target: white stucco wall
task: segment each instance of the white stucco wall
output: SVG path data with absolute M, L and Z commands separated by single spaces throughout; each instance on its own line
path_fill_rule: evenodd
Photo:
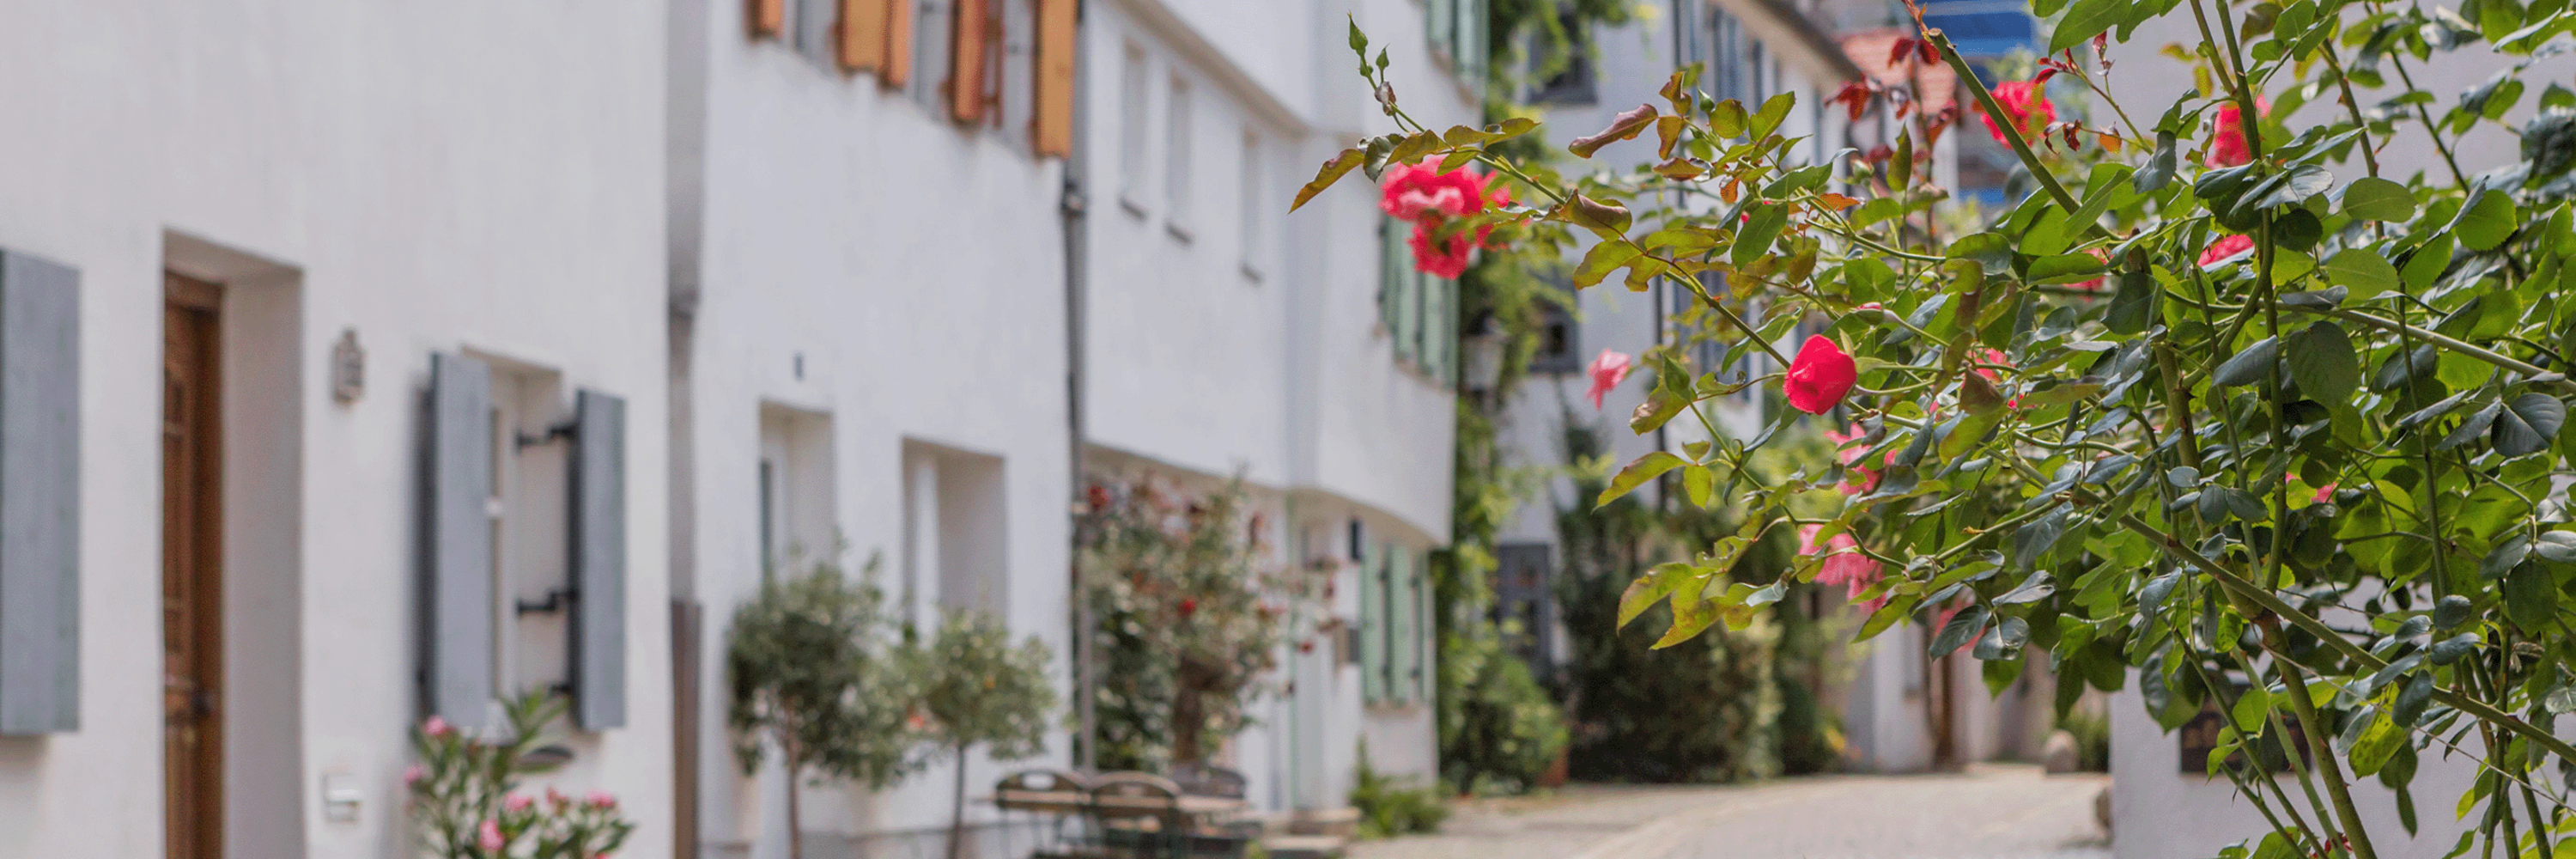
M 545 3 L 352 4 L 124 1 L 0 7 L 0 46 L 17 72 L 0 79 L 0 107 L 16 130 L 0 139 L 0 245 L 78 267 L 82 275 L 81 728 L 41 738 L 0 738 L 0 856 L 163 856 L 160 588 L 162 272 L 175 264 L 227 281 L 228 359 L 268 372 L 235 379 L 227 499 L 231 707 L 240 723 L 229 837 L 235 856 L 374 857 L 402 852 L 401 773 L 410 756 L 406 732 L 416 719 L 420 395 L 430 351 L 468 349 L 520 359 L 628 400 L 628 726 L 573 739 L 580 760 L 543 784 L 614 790 L 639 824 L 633 853 L 656 853 L 670 838 L 663 580 L 662 387 L 661 14 L 651 6 L 596 0 Z M 332 400 L 323 363 L 343 328 L 355 328 L 368 356 L 365 396 L 346 406 Z M 353 823 L 325 819 L 319 788 L 330 777 L 346 778 L 363 799 Z
M 976 521 L 971 539 L 997 541 L 1001 614 L 1016 636 L 1036 635 L 1056 652 L 1059 684 L 1066 683 L 1069 529 L 1063 226 L 1056 206 L 1063 162 L 1032 157 L 1010 134 L 959 128 L 940 109 L 777 42 L 747 38 L 739 2 L 700 5 L 705 66 L 674 71 L 704 76 L 702 187 L 694 275 L 699 284 L 690 379 L 696 509 L 692 585 L 706 612 L 700 725 L 701 841 L 716 855 L 784 855 L 784 777 L 744 778 L 724 726 L 724 648 L 731 612 L 760 582 L 759 479 L 763 406 L 791 408 L 828 433 L 828 457 L 791 459 L 781 466 L 824 470 L 830 524 L 805 542 L 843 537 L 849 570 L 881 554 L 880 584 L 901 600 L 909 574 L 915 619 L 935 625 L 942 588 L 936 571 L 907 571 L 907 482 L 923 456 L 1000 471 L 999 491 L 934 501 L 929 516 Z M 802 828 L 826 836 L 945 828 L 955 770 L 943 759 L 886 792 L 837 785 L 805 789 Z M 981 791 L 1006 770 L 976 755 L 967 782 Z M 1070 753 L 1059 740 L 1037 758 L 1007 766 L 1064 766 Z M 990 807 L 969 807 L 970 822 L 991 819 Z M 953 494 L 974 484 L 932 479 Z

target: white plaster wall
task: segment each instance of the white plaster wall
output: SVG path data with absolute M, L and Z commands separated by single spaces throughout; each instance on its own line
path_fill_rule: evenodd
M 2238 798 L 2228 778 L 2180 772 L 2178 741 L 2161 729 L 2145 710 L 2134 669 L 2124 689 L 2110 695 L 2112 796 L 2112 848 L 2117 859 L 2185 859 L 2215 855 L 2220 847 L 2269 832 L 2269 825 L 2252 805 Z M 2394 794 L 2370 777 L 2351 785 L 2353 798 L 2378 854 L 2391 859 L 2432 859 L 2448 854 L 2466 825 L 2454 819 L 2451 808 L 2474 780 L 2477 768 L 2467 760 L 2445 759 L 2436 752 L 2424 752 L 2411 788 L 2420 830 L 2410 839 L 2396 816 Z M 2283 789 L 2294 798 L 2303 797 L 2294 775 L 2281 775 Z M 2474 737 L 2461 745 L 2472 754 L 2484 754 Z M 2314 821 L 2313 810 L 2302 805 L 2301 814 Z M 2173 821 L 2191 821 L 2190 826 L 2175 826 Z
M 690 272 L 701 284 L 690 385 L 694 411 L 695 586 L 707 610 L 701 717 L 702 842 L 765 857 L 783 852 L 783 778 L 745 779 L 724 728 L 724 644 L 732 609 L 759 584 L 757 462 L 763 402 L 829 417 L 834 527 L 849 542 L 844 561 L 852 570 L 882 551 L 881 583 L 894 592 L 903 568 L 906 442 L 1001 460 L 1000 510 L 976 510 L 978 520 L 999 519 L 1006 620 L 1016 636 L 1037 635 L 1056 651 L 1060 684 L 1068 651 L 1068 470 L 1063 231 L 1057 208 L 1062 162 L 1035 159 L 999 132 L 962 130 L 932 108 L 775 42 L 747 39 L 739 2 L 702 5 L 705 61 L 700 251 Z M 943 760 L 881 794 L 835 784 L 803 794 L 803 826 L 809 833 L 850 834 L 945 827 L 950 809 L 954 765 Z M 968 762 L 970 791 L 998 779 L 1005 769 L 977 756 Z M 1007 766 L 1064 766 L 1068 749 L 1054 741 L 1042 757 Z M 988 820 L 992 810 L 969 806 L 969 821 Z
M 0 107 L 16 130 L 0 142 L 0 244 L 79 267 L 83 280 L 81 729 L 44 738 L 0 740 L 0 856 L 146 857 L 162 855 L 158 546 L 161 295 L 165 229 L 260 255 L 300 274 L 295 317 L 279 336 L 302 372 L 278 426 L 301 426 L 297 486 L 255 485 L 267 497 L 301 498 L 302 510 L 268 511 L 298 524 L 236 558 L 288 556 L 302 578 L 286 615 L 302 625 L 290 684 L 305 694 L 287 718 L 295 730 L 292 809 L 236 843 L 315 857 L 392 855 L 404 847 L 399 788 L 416 701 L 418 395 L 431 351 L 470 347 L 523 356 L 629 401 L 629 726 L 576 739 L 580 760 L 551 783 L 616 791 L 640 825 L 633 852 L 647 856 L 669 842 L 663 613 L 662 473 L 645 464 L 661 459 L 661 16 L 652 7 L 616 2 L 386 4 L 120 0 L 0 6 L 0 47 L 16 71 L 0 80 Z M 355 327 L 370 356 L 366 396 L 346 407 L 331 400 L 320 364 L 343 327 Z M 356 823 L 326 822 L 317 804 L 324 775 L 347 774 L 365 794 Z

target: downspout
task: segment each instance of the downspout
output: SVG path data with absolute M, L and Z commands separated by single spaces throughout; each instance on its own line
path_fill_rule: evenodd
M 1086 18 L 1078 3 L 1074 41 L 1075 74 L 1071 141 L 1064 165 L 1060 204 L 1063 231 L 1066 338 L 1069 491 L 1078 510 L 1085 498 L 1087 436 L 1085 419 L 1086 327 L 1085 255 L 1087 232 L 1087 104 L 1090 75 L 1084 66 L 1089 54 L 1084 48 Z M 1070 618 L 1069 653 L 1078 734 L 1073 744 L 1075 771 L 1091 773 L 1096 765 L 1097 722 L 1092 690 L 1094 657 L 1090 633 L 1092 626 L 1081 565 L 1082 524 L 1076 518 L 1068 557 Z

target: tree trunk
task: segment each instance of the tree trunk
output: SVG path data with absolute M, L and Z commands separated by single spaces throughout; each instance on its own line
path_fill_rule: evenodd
M 954 796 L 948 855 L 949 859 L 963 859 L 965 852 L 963 846 L 965 831 L 963 811 L 966 800 L 967 778 L 967 753 L 970 746 L 961 742 L 956 748 L 956 772 Z
M 800 768 L 793 745 L 782 737 L 780 741 L 781 755 L 786 772 L 784 801 L 787 821 L 788 859 L 803 859 L 801 836 L 800 806 L 798 794 L 798 775 Z

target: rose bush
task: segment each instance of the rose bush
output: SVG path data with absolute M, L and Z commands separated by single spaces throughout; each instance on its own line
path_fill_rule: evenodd
M 2222 723 L 2212 764 L 2274 827 L 2226 856 L 2378 856 L 2352 785 L 2374 777 L 2394 793 L 2404 829 L 2419 826 L 2410 785 L 2424 756 L 2472 762 L 2456 850 L 2551 858 L 2572 820 L 2550 766 L 2576 770 L 2576 751 L 2552 727 L 2576 706 L 2576 642 L 2568 636 L 2576 541 L 2564 490 L 2576 444 L 2563 435 L 2576 306 L 2565 283 L 2576 248 L 2576 90 L 2521 79 L 2535 52 L 2563 52 L 2576 17 L 2563 2 L 2483 2 L 2455 11 L 2357 0 L 2036 0 L 2034 13 L 2059 19 L 2035 79 L 1989 86 L 1937 29 L 1900 44 L 1950 71 L 2019 164 L 2017 201 L 1964 230 L 1918 155 L 1961 116 L 1924 95 L 1855 82 L 1836 97 L 1855 119 L 1882 110 L 1899 130 L 1887 149 L 1813 165 L 1788 160 L 1808 147 L 1779 133 L 1795 95 L 1753 106 L 1701 95 L 1687 69 L 1647 103 L 1567 147 L 1580 159 L 1652 132 L 1653 161 L 1636 170 L 1563 173 L 1496 153 L 1534 122 L 1430 130 L 1408 117 L 1354 26 L 1364 76 L 1398 130 L 1336 155 L 1297 196 L 1300 204 L 1355 169 L 1382 176 L 1392 165 L 1482 163 L 1529 201 L 1477 216 L 1590 239 L 1573 281 L 1684 289 L 1724 342 L 1711 362 L 1668 346 L 1637 356 L 1653 378 L 1632 430 L 1709 419 L 1696 404 L 1757 385 L 1778 385 L 1794 407 L 1751 440 L 1721 434 L 1636 459 L 1605 481 L 1604 504 L 1670 473 L 1691 503 L 1740 510 L 1741 527 L 1630 585 L 1615 620 L 1669 614 L 1659 647 L 1752 622 L 1788 583 L 1731 579 L 1733 563 L 1773 529 L 1797 528 L 1806 549 L 1786 579 L 1835 580 L 1869 612 L 1862 639 L 1909 619 L 1932 627 L 1931 656 L 1967 651 L 1998 688 L 2041 660 L 2062 677 L 2059 702 L 2136 682 L 2150 713 L 2169 728 L 2213 709 Z M 2198 86 L 2167 105 L 2124 105 L 2109 99 L 2107 44 L 2166 14 L 2186 19 L 2200 39 L 2171 54 Z M 1845 453 L 1783 480 L 1744 479 L 1750 455 L 1813 413 L 1850 432 Z M 2495 124 L 2536 94 L 2515 163 L 2461 165 L 2453 145 L 2469 128 Z M 2499 71 L 2461 94 L 2417 90 L 2409 73 L 2444 52 Z M 2283 738 L 2310 744 L 2284 781 L 2227 762 Z M 2438 154 L 2437 170 L 2409 177 L 2380 168 L 2391 145 Z M 2101 100 L 2080 112 L 2045 102 L 2040 83 Z M 1757 353 L 1784 370 L 1753 379 L 1720 372 Z M 1808 323 L 1825 325 L 1791 359 L 1780 344 Z

